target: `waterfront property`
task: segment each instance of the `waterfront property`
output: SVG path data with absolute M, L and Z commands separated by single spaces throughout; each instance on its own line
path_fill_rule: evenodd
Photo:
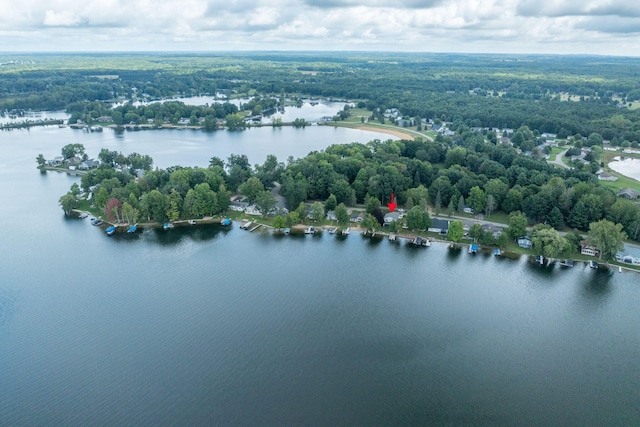
M 517 239 L 517 243 L 519 247 L 526 249 L 528 249 L 532 248 L 533 244 L 533 243 L 529 236 L 522 236 Z

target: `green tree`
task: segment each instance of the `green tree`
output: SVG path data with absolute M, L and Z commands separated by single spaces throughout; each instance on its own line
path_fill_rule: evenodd
M 82 157 L 85 153 L 85 147 L 79 143 L 73 144 L 68 144 L 64 146 L 61 150 L 62 157 L 66 160 L 76 156 Z
M 485 207 L 485 213 L 488 219 L 489 216 L 490 218 L 491 213 L 496 209 L 496 203 L 493 195 L 490 194 L 486 196 Z
M 286 222 L 287 226 L 291 227 L 301 222 L 300 214 L 296 211 L 292 211 L 287 214 L 286 218 Z
M 266 190 L 262 182 L 256 177 L 250 177 L 249 179 L 240 185 L 238 189 L 240 193 L 247 197 L 249 203 L 251 204 L 255 202 L 258 197 Z
M 562 213 L 556 205 L 547 215 L 547 224 L 555 229 L 559 230 L 564 227 L 564 219 Z
M 449 225 L 448 232 L 448 236 L 450 240 L 454 243 L 459 243 L 464 235 L 463 224 L 459 221 L 451 221 Z
M 470 190 L 469 198 L 467 199 L 468 205 L 475 211 L 473 212 L 479 213 L 483 211 L 485 206 L 485 195 L 483 190 L 479 186 L 473 186 Z
M 335 195 L 331 194 L 330 194 L 324 204 L 325 212 L 327 212 L 331 210 L 335 210 L 335 209 L 337 205 L 337 200 Z
M 374 216 L 370 214 L 366 214 L 362 222 L 361 223 L 361 227 L 366 231 L 375 231 L 379 229 L 380 225 L 378 221 Z
M 381 201 L 374 197 L 368 197 L 366 201 L 366 207 L 365 209 L 367 213 L 371 213 L 376 209 L 380 209 L 381 205 Z
M 138 210 L 131 205 L 130 203 L 126 202 L 125 201 L 122 205 L 122 215 L 125 222 L 129 224 L 133 224 L 137 222 L 138 218 Z
M 60 197 L 59 203 L 63 210 L 65 215 L 69 215 L 73 209 L 77 208 L 79 203 L 77 198 L 70 192 Z
M 547 225 L 541 224 L 534 226 L 531 236 L 531 239 L 533 243 L 533 247 L 536 252 L 546 258 L 554 258 L 567 249 L 569 245 L 567 240 L 554 229 Z
M 459 213 L 463 213 L 465 205 L 465 200 L 463 196 L 461 195 L 460 194 L 457 205 L 457 212 Z
M 482 224 L 476 223 L 471 226 L 471 227 L 469 231 L 469 236 L 476 242 L 481 238 L 484 232 L 481 225 Z
M 278 215 L 274 218 L 273 223 L 273 227 L 277 230 L 281 229 L 286 227 L 287 223 L 287 222 L 286 218 L 280 215 Z
M 323 219 L 324 217 L 324 207 L 322 203 L 320 202 L 314 202 L 311 206 L 311 210 L 310 214 L 313 221 L 319 221 Z
M 72 195 L 77 198 L 80 194 L 81 192 L 78 183 L 73 183 L 71 186 L 70 191 Z
M 42 168 L 43 167 L 46 165 L 46 160 L 43 155 L 44 154 L 39 154 L 36 159 L 38 166 Z
M 511 239 L 515 239 L 526 234 L 527 219 L 526 215 L 519 211 L 514 211 L 509 214 L 508 226 L 506 231 Z
M 436 200 L 435 198 L 434 206 L 435 214 L 438 216 L 442 207 L 442 202 L 441 193 L 439 190 L 436 195 Z
M 349 221 L 349 214 L 346 207 L 344 203 L 340 203 L 335 209 L 335 214 L 337 219 L 340 224 L 347 224 Z
M 627 237 L 626 233 L 622 230 L 622 225 L 606 220 L 600 220 L 589 225 L 589 241 L 594 244 L 599 251 L 599 258 L 608 261 L 613 260 L 618 252 L 624 249 L 624 241 Z
M 415 206 L 409 210 L 406 215 L 406 219 L 407 227 L 412 230 L 421 230 L 425 228 L 424 225 L 423 209 L 419 206 Z
M 235 114 L 230 114 L 226 116 L 225 120 L 227 129 L 233 131 L 241 130 L 245 129 L 246 125 L 241 115 L 237 113 L 233 113 Z
M 276 206 L 277 202 L 273 193 L 269 190 L 265 190 L 259 195 L 258 195 L 255 201 L 255 205 L 259 208 L 263 216 L 265 216 Z

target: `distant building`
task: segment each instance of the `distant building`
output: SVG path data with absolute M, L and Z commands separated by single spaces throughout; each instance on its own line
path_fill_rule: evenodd
M 603 171 L 597 174 L 599 180 L 606 181 L 614 181 L 618 180 L 618 177 L 610 174 L 606 172 Z
M 622 197 L 627 199 L 630 200 L 636 200 L 639 196 L 640 198 L 640 191 L 635 190 L 630 188 L 622 188 L 624 189 L 619 190 L 617 194 L 618 197 Z

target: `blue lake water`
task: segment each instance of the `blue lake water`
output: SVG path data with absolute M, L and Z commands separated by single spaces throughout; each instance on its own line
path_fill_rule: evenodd
M 56 202 L 78 178 L 62 173 L 39 173 L 35 168 L 38 153 L 53 157 L 65 143 L 82 142 L 91 156 L 103 147 L 151 155 L 160 167 L 176 164 L 205 166 L 213 154 L 225 159 L 230 153 L 247 153 L 252 163 L 261 163 L 268 153 L 298 157 L 334 142 L 366 141 L 380 135 L 332 128 L 254 129 L 239 134 L 172 131 L 91 134 L 53 127 L 1 133 L 0 216 L 4 228 L 0 245 L 0 425 L 597 425 L 636 425 L 640 419 L 640 276 L 634 273 L 594 271 L 579 263 L 575 268 L 541 267 L 525 257 L 514 259 L 451 250 L 442 243 L 423 249 L 352 234 L 344 240 L 326 232 L 318 236 L 282 236 L 211 226 L 108 237 L 86 220 L 65 218 Z

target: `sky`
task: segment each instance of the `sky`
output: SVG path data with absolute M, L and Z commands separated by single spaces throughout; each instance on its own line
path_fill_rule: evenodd
M 640 1 L 635 0 L 241 0 L 0 0 L 0 52 L 31 51 L 41 52 L 84 51 L 210 51 L 283 50 L 441 52 L 494 53 L 589 54 L 640 56 Z

